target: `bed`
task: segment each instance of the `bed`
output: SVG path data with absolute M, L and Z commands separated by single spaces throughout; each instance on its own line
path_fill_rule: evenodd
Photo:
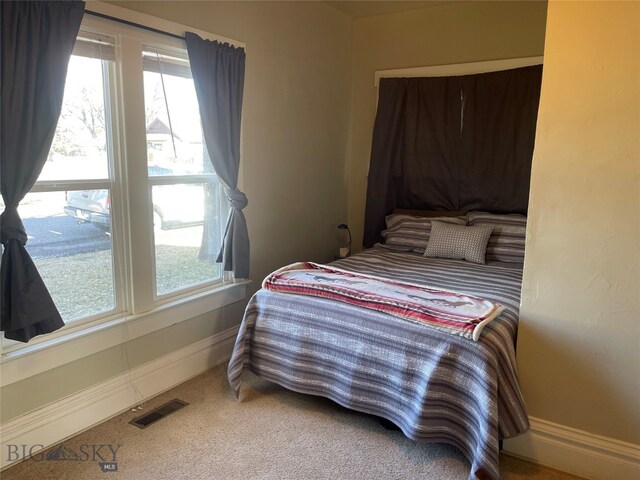
M 257 375 L 294 391 L 326 397 L 348 408 L 384 418 L 399 427 L 406 436 L 416 441 L 449 443 L 460 449 L 471 462 L 470 479 L 499 479 L 499 441 L 525 432 L 529 427 L 526 410 L 519 387 L 515 353 L 522 272 L 522 264 L 489 259 L 485 265 L 459 260 L 426 257 L 411 245 L 392 245 L 379 245 L 347 258 L 331 263 L 341 269 L 475 295 L 500 304 L 505 308 L 496 318 L 485 326 L 477 342 L 384 313 L 324 298 L 275 292 L 263 288 L 254 295 L 248 304 L 228 367 L 228 379 L 235 393 L 239 395 L 242 371 L 247 368 Z

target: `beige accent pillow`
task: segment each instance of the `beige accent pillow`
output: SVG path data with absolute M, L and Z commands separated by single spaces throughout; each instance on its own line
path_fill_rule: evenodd
M 431 228 L 431 234 L 426 248 L 424 254 L 425 257 L 431 257 L 455 259 L 463 259 L 467 261 L 480 264 L 484 264 L 488 242 L 494 227 L 487 225 L 469 226 L 456 225 L 433 220 Z

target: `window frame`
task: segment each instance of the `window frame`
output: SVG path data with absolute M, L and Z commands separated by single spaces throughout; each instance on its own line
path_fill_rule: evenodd
M 236 279 L 228 272 L 223 272 L 220 280 L 157 296 L 155 285 L 155 253 L 151 189 L 161 177 L 150 177 L 147 171 L 146 130 L 144 107 L 142 52 L 146 47 L 157 45 L 163 50 L 175 50 L 178 54 L 185 51 L 184 41 L 85 14 L 79 31 L 115 38 L 115 61 L 108 68 L 105 93 L 109 98 L 107 109 L 115 122 L 107 122 L 107 147 L 109 151 L 109 180 L 42 181 L 36 183 L 30 192 L 61 191 L 79 189 L 106 188 L 110 190 L 110 205 L 115 306 L 113 311 L 74 321 L 52 334 L 35 338 L 27 344 L 15 344 L 2 338 L 1 350 L 2 386 L 126 342 L 176 323 L 187 320 L 244 299 L 249 279 Z M 243 43 L 172 22 L 112 5 L 93 2 L 90 10 L 180 35 L 189 30 L 207 39 L 223 41 L 242 47 Z M 203 183 L 204 175 L 181 179 L 191 183 Z M 242 171 L 238 183 L 242 188 Z M 177 183 L 175 177 L 170 177 L 171 183 Z
M 213 180 L 220 186 L 219 197 L 219 205 L 227 204 L 223 193 L 222 184 L 215 173 L 202 172 L 197 174 L 169 175 L 149 175 L 147 181 L 151 206 L 153 206 L 153 187 L 177 185 L 205 185 Z M 197 291 L 209 287 L 214 288 L 218 285 L 227 283 L 232 278 L 222 270 L 220 275 L 209 281 L 186 287 L 163 294 L 158 293 L 157 258 L 155 240 L 155 228 L 153 234 L 151 245 L 154 254 L 152 266 L 153 270 L 153 291 L 155 303 L 164 303 L 177 296 L 181 296 L 190 291 Z M 166 67 L 170 64 L 178 65 L 180 70 L 190 63 L 186 50 L 179 50 L 173 46 L 161 45 L 147 41 L 142 41 L 142 53 L 156 54 L 159 61 Z M 163 72 L 163 68 L 147 56 L 143 54 L 142 67 L 142 73 L 149 72 L 170 76 L 187 77 L 175 71 Z M 221 222 L 225 222 L 226 218 L 222 218 L 227 209 L 222 208 L 219 210 Z M 223 233 L 225 224 L 221 223 L 220 228 Z M 153 208 L 150 213 L 153 217 Z
M 114 197 L 114 191 L 118 190 L 116 175 L 117 162 L 115 156 L 115 143 L 117 139 L 117 129 L 113 120 L 116 94 L 115 90 L 116 62 L 102 59 L 103 97 L 105 112 L 105 136 L 106 142 L 108 178 L 101 179 L 38 180 L 28 193 L 45 193 L 64 192 L 76 190 L 99 190 L 103 189 L 109 191 L 110 197 Z M 60 331 L 67 331 L 74 327 L 81 327 L 85 325 L 91 325 L 123 315 L 126 309 L 125 294 L 127 289 L 124 280 L 123 244 L 119 240 L 120 234 L 119 229 L 113 227 L 114 217 L 118 217 L 118 208 L 110 208 L 111 230 L 111 255 L 114 298 L 114 305 L 112 309 L 71 321 L 65 321 L 65 326 Z M 2 337 L 1 348 L 2 353 L 17 350 L 23 347 L 23 343 L 11 341 Z M 42 341 L 39 336 L 30 342 Z M 85 33 L 81 28 L 78 38 Z

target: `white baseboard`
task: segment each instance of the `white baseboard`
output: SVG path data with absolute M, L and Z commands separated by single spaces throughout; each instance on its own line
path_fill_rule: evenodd
M 144 401 L 176 386 L 228 360 L 239 328 L 234 327 L 171 353 L 98 384 L 11 420 L 0 426 L 2 452 L 1 450 L 0 470 L 15 462 L 8 460 L 7 445 L 42 445 L 46 448 L 73 436 L 123 412 Z
M 594 434 L 544 420 L 530 417 L 531 429 L 526 433 L 513 439 L 505 440 L 504 451 L 533 461 L 537 463 L 596 480 L 640 480 L 640 445 L 633 444 Z

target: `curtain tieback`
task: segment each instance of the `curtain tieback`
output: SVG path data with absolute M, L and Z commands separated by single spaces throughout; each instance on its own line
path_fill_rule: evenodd
M 233 209 L 240 210 L 244 209 L 248 204 L 248 199 L 244 193 L 237 189 L 226 189 L 225 195 L 230 205 Z
M 17 239 L 22 245 L 26 245 L 28 238 L 22 221 L 17 211 L 17 206 L 7 206 L 4 211 L 0 216 L 0 242 L 4 245 L 6 245 L 10 239 Z

